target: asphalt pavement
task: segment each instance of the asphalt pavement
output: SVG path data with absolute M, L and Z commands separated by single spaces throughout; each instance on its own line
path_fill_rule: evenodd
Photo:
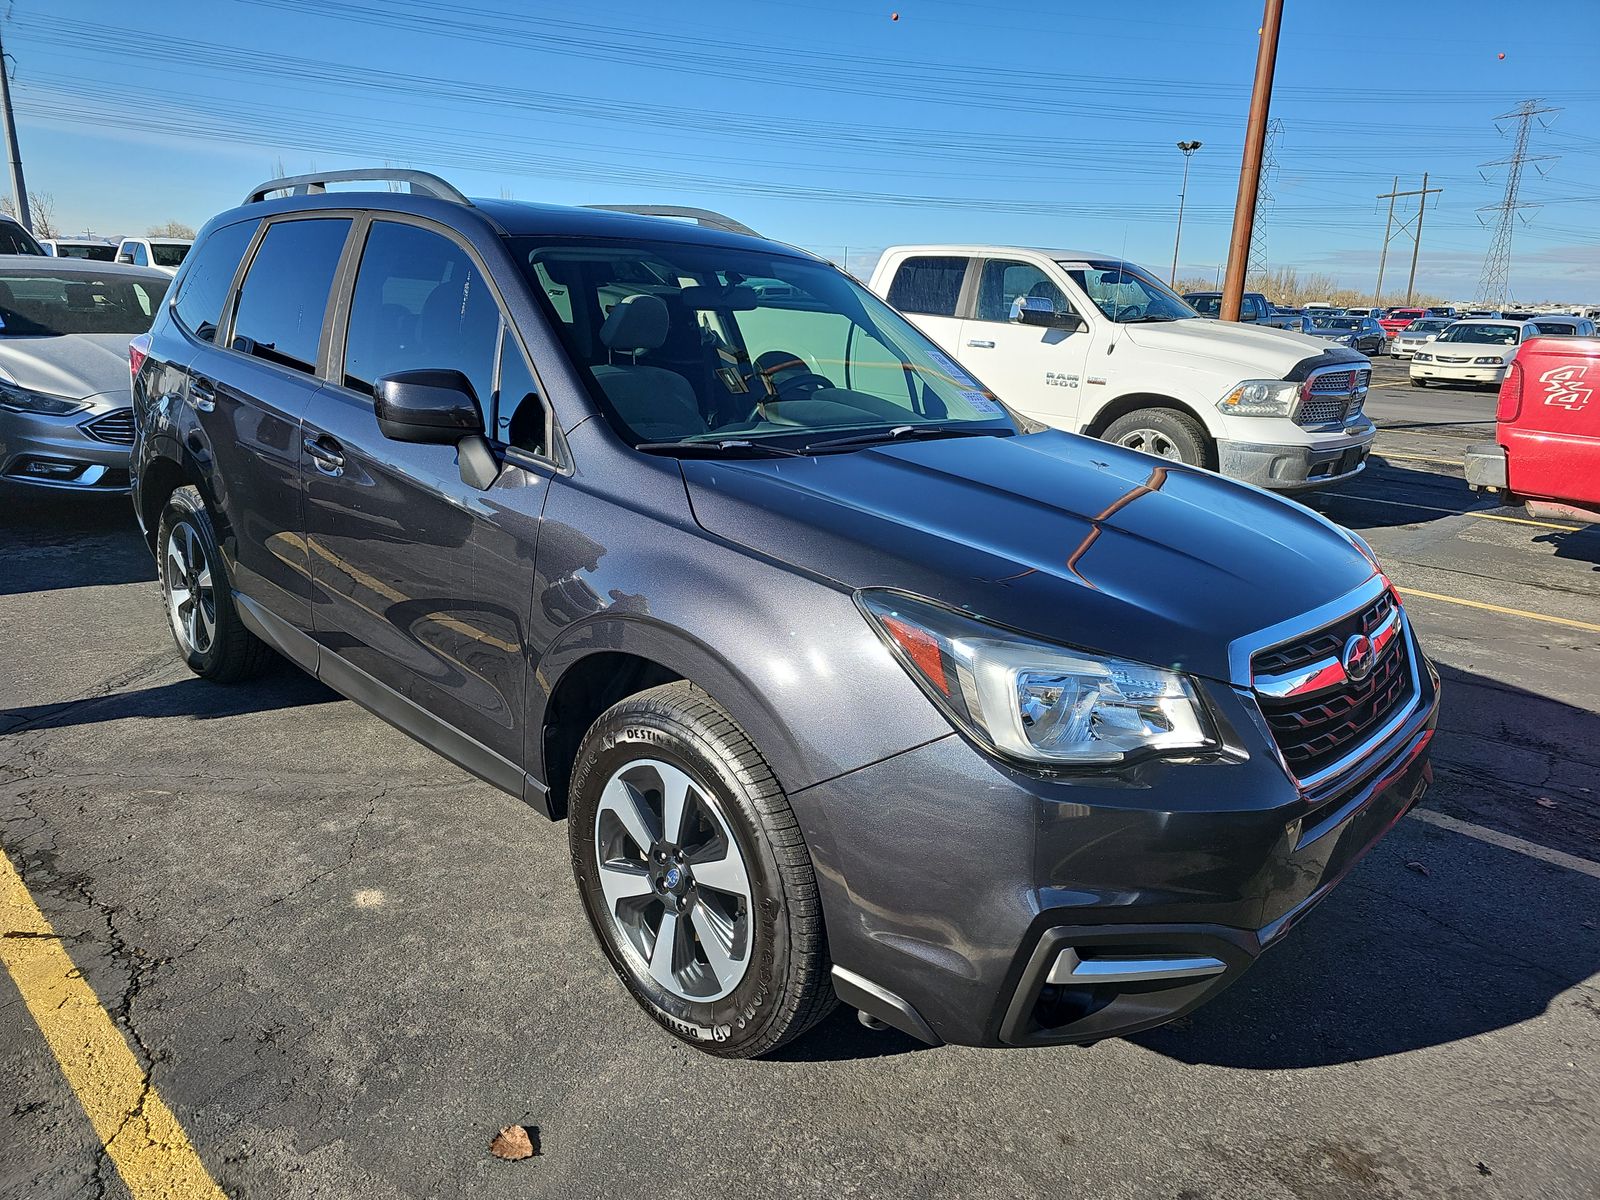
M 1310 503 L 1366 535 L 1396 582 L 1446 684 L 1434 790 L 1312 915 L 1222 998 L 1168 1028 L 1091 1047 L 1013 1051 L 923 1047 L 895 1033 L 870 1033 L 846 1010 L 772 1062 L 722 1062 L 675 1042 L 637 1011 L 606 966 L 579 911 L 562 827 L 468 776 L 288 666 L 249 686 L 221 688 L 193 679 L 174 657 L 149 559 L 124 501 L 4 492 L 0 547 L 0 839 L 34 899 L 216 1184 L 232 1197 L 501 1197 L 1030 1196 L 1188 1200 L 1462 1197 L 1591 1198 L 1600 1193 L 1600 551 L 1600 529 L 1532 519 L 1469 493 L 1459 468 L 1462 447 L 1491 433 L 1492 393 L 1405 387 L 1403 368 L 1381 361 L 1369 408 L 1380 422 L 1379 459 L 1351 485 Z M 15 984 L 0 971 L 0 1195 L 43 1200 L 130 1194 Z M 519 1163 L 492 1159 L 488 1140 L 507 1124 L 535 1128 L 539 1154 Z

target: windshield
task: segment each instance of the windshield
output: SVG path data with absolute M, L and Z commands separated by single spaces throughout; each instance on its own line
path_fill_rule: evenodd
M 1173 291 L 1139 267 L 1131 263 L 1106 261 L 1070 262 L 1060 263 L 1072 280 L 1109 319 L 1118 323 L 1154 322 L 1196 318 L 1198 314 Z
M 0 336 L 29 336 L 79 334 L 136 334 L 148 331 L 166 288 L 166 281 L 130 280 L 122 277 L 102 278 L 87 272 L 53 274 L 38 272 L 0 272 Z
M 769 252 L 651 241 L 632 243 L 520 237 L 508 239 L 572 360 L 588 374 L 593 394 L 619 432 L 633 443 L 748 442 L 753 445 L 807 444 L 814 431 L 882 433 L 959 428 L 1014 433 L 1010 417 L 994 396 L 891 308 L 846 275 L 825 263 Z
M 1331 330 L 1350 331 L 1360 329 L 1362 325 L 1361 319 L 1352 317 L 1338 316 L 1315 315 L 1304 318 L 1310 328 Z
M 1441 318 L 1415 319 L 1405 328 L 1404 333 L 1425 333 L 1436 332 L 1447 328 L 1454 322 L 1448 319 Z
M 151 242 L 151 250 L 154 264 L 163 267 L 176 267 L 181 264 L 191 247 L 189 243 Z
M 1458 343 L 1504 345 L 1517 345 L 1520 337 L 1520 327 L 1513 325 L 1457 322 L 1443 332 L 1436 341 L 1443 343 Z
M 76 243 L 64 243 L 58 242 L 55 246 L 55 252 L 58 257 L 107 262 L 115 261 L 116 247 L 111 245 Z

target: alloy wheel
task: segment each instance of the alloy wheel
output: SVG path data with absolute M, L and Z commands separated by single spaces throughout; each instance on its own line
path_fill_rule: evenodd
M 1158 430 L 1150 428 L 1139 428 L 1129 431 L 1120 438 L 1118 444 L 1124 447 L 1173 461 L 1183 461 L 1182 456 L 1175 443 L 1166 435 Z
M 187 653 L 202 656 L 214 643 L 216 624 L 216 604 L 211 567 L 199 537 L 187 521 L 178 521 L 172 525 L 163 557 L 163 569 L 166 586 L 169 616 L 176 638 Z
M 598 798 L 594 834 L 598 881 L 604 898 L 605 918 L 636 970 L 681 999 L 703 1003 L 725 997 L 739 985 L 750 963 L 752 945 L 751 886 L 747 864 L 712 792 L 680 768 L 656 759 L 628 762 L 614 773 Z

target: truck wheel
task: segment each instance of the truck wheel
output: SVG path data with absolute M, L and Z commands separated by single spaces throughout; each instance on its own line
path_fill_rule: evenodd
M 1180 411 L 1166 408 L 1152 408 L 1134 411 L 1116 419 L 1100 434 L 1101 439 L 1124 447 L 1188 465 L 1203 467 L 1207 465 L 1209 440 L 1203 427 L 1192 417 Z
M 161 514 L 156 542 L 161 587 L 173 637 L 181 656 L 195 674 L 217 683 L 238 682 L 259 674 L 276 659 L 273 651 L 246 628 L 238 615 L 226 566 L 219 550 L 212 518 L 198 489 L 191 485 L 174 490 Z
M 570 790 L 569 840 L 576 881 L 591 923 L 614 970 L 642 1009 L 674 1035 L 722 1058 L 748 1058 L 771 1052 L 812 1027 L 835 1003 L 814 869 L 793 811 L 765 761 L 731 717 L 701 689 L 676 681 L 627 698 L 600 715 L 578 750 Z

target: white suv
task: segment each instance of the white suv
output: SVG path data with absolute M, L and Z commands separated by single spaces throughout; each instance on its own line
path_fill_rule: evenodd
M 1361 354 L 1292 332 L 1202 319 L 1165 285 L 1137 265 L 1104 254 L 992 245 L 891 247 L 879 260 L 870 286 L 944 347 L 968 370 L 1013 407 L 1040 422 L 1221 472 L 1263 487 L 1287 491 L 1323 487 L 1363 471 L 1375 430 L 1363 412 L 1371 365 Z

